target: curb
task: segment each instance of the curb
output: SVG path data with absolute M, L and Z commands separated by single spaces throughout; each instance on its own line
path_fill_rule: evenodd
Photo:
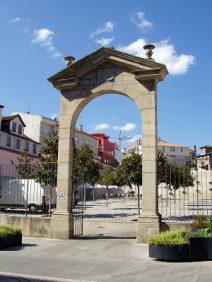
M 0 281 L 6 281 L 11 282 L 9 281 L 18 282 L 49 282 L 47 281 L 54 282 L 94 282 L 96 281 L 86 280 L 68 279 L 63 278 L 51 277 L 45 276 L 29 275 L 25 274 L 15 273 L 1 272 L 0 270 Z M 5 280 L 1 280 L 1 278 L 5 278 Z M 12 279 L 14 280 L 11 280 Z

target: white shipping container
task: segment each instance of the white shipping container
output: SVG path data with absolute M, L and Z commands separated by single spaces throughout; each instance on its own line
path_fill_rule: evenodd
M 51 207 L 56 207 L 56 187 L 48 187 L 42 188 L 41 184 L 37 182 L 33 179 L 14 179 L 2 178 L 0 182 L 0 208 L 3 209 L 7 208 L 14 209 L 21 208 L 28 209 L 32 211 L 42 210 L 45 206 L 49 206 L 49 200 L 51 200 Z

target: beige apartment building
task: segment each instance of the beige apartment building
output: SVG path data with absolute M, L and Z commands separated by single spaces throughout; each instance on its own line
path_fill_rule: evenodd
M 164 154 L 168 160 L 175 162 L 179 167 L 185 165 L 188 161 L 192 161 L 193 157 L 193 151 L 190 147 L 178 144 L 165 141 L 161 140 L 158 140 L 158 150 Z M 134 143 L 129 145 L 126 150 L 127 155 L 128 155 L 133 152 L 135 152 L 138 154 L 142 155 L 142 141 L 143 140 L 139 139 Z

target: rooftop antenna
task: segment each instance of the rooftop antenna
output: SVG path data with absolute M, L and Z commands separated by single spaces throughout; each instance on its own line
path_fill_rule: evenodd
M 32 103 L 30 101 L 27 113 L 30 114 L 31 112 L 31 107 Z

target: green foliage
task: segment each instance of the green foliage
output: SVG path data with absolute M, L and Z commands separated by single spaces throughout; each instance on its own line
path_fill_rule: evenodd
M 25 151 L 26 152 L 22 152 L 21 157 L 18 158 L 19 164 L 16 165 L 16 169 L 20 176 L 24 179 L 28 179 L 35 178 L 36 172 L 36 165 L 32 163 L 33 158 L 31 157 L 29 153 Z
M 171 185 L 174 189 L 178 189 L 180 187 L 185 187 L 194 186 L 194 178 L 191 173 L 191 169 L 188 165 L 182 166 L 184 167 L 179 167 L 173 162 L 168 161 L 164 155 L 160 152 L 158 152 L 157 173 L 158 180 L 158 184 L 163 183 L 165 183 L 171 187 Z
M 125 174 L 124 176 L 123 168 L 120 164 L 119 166 L 117 166 L 115 170 L 113 172 L 113 185 L 115 185 L 119 187 L 121 187 L 125 185 L 126 183 Z
M 39 159 L 41 163 L 56 163 L 58 159 L 58 137 L 57 133 L 53 133 L 49 136 L 44 138 L 44 145 L 42 151 L 40 152 Z
M 212 232 L 207 229 L 200 229 L 196 231 L 186 231 L 185 233 L 185 237 L 189 239 L 190 238 L 212 238 Z
M 131 187 L 132 185 L 133 184 L 137 186 L 142 185 L 142 157 L 139 155 L 135 153 L 132 153 L 132 154 L 123 159 L 121 166 L 123 181 Z
M 57 165 L 58 143 L 58 137 L 56 133 L 54 133 L 50 136 L 45 138 L 44 141 L 44 146 L 41 152 L 40 151 L 39 160 L 41 162 L 34 163 L 31 161 L 34 159 L 30 156 L 28 152 L 23 152 L 21 158 L 18 159 L 19 163 L 16 167 L 18 173 L 25 179 L 34 179 L 41 184 L 42 187 L 46 187 L 48 185 L 52 186 L 52 187 L 56 185 L 57 173 Z
M 207 217 L 203 215 L 199 215 L 195 216 L 193 221 L 190 225 L 190 227 L 198 229 L 204 229 L 208 231 L 208 232 L 212 232 L 212 216 L 208 217 Z
M 86 182 L 90 183 L 94 185 L 98 182 L 100 175 L 100 171 L 102 167 L 101 164 L 95 162 L 94 159 L 93 153 L 89 146 L 88 145 L 84 145 L 78 150 L 76 150 L 76 152 L 74 160 L 74 181 L 79 183 L 83 182 L 86 183 Z
M 22 233 L 21 229 L 17 227 L 7 226 L 1 225 L 0 228 L 0 237 L 4 237 L 13 235 L 20 234 Z
M 103 169 L 101 174 L 100 177 L 100 184 L 105 185 L 107 187 L 114 184 L 114 174 L 112 170 L 108 169 Z
M 173 245 L 177 245 L 188 244 L 189 242 L 189 238 L 212 238 L 212 231 L 206 228 L 207 229 L 200 229 L 196 231 L 188 231 L 184 229 L 182 229 L 174 231 L 168 231 L 162 232 L 154 236 L 149 239 L 149 244 L 156 245 L 168 245 L 172 246 Z
M 179 245 L 188 244 L 188 238 L 186 238 L 185 233 L 186 235 L 185 230 L 181 229 L 183 230 L 173 231 L 168 231 L 162 232 L 154 236 L 149 239 L 149 244 L 156 245 L 171 245 L 169 246 L 175 245 Z

